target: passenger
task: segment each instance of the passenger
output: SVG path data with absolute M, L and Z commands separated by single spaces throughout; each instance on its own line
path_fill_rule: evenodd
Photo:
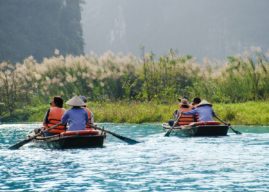
M 91 109 L 87 108 L 87 98 L 84 96 L 80 96 L 81 99 L 85 104 L 83 107 L 86 111 L 88 115 L 88 118 L 89 120 L 87 124 L 86 129 L 91 129 L 91 125 L 94 125 L 94 114 L 89 110 Z
M 66 104 L 70 106 L 72 106 L 72 108 L 66 111 L 63 116 L 61 121 L 65 126 L 67 123 L 68 127 L 67 131 L 72 131 L 85 130 L 87 122 L 88 122 L 88 116 L 87 112 L 81 107 L 85 106 L 85 103 L 81 100 L 79 96 L 74 96 L 74 97 L 67 101 Z
M 215 115 L 215 113 L 212 108 L 212 104 L 211 104 L 207 101 L 206 100 L 202 100 L 196 107 L 197 108 L 192 109 L 192 110 L 187 112 L 183 112 L 182 114 L 187 115 L 198 115 L 198 121 L 214 121 L 213 118 Z
M 174 122 L 174 121 L 178 119 L 179 115 L 181 115 L 182 112 L 187 112 L 191 110 L 190 104 L 189 103 L 187 99 L 186 98 L 180 99 L 179 97 L 178 101 L 180 102 L 179 105 L 179 109 L 174 112 L 173 115 L 174 119 L 173 120 L 169 120 L 168 124 L 171 126 L 173 126 Z M 191 122 L 193 122 L 192 120 Z
M 43 122 L 44 130 L 48 129 L 48 128 L 57 124 L 61 122 L 61 119 L 65 111 L 65 110 L 63 107 L 63 99 L 59 96 L 54 96 L 50 103 L 50 107 L 45 115 Z M 60 125 L 55 128 L 49 130 L 45 132 L 44 133 L 45 136 L 51 136 L 65 131 L 65 127 L 64 125 Z
M 198 97 L 195 97 L 192 102 L 192 109 L 196 108 L 196 107 L 201 101 L 202 100 Z

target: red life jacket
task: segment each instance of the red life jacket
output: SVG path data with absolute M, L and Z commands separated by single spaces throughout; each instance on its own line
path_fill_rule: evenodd
M 181 114 L 181 115 L 177 124 L 178 125 L 187 125 L 193 122 L 196 122 L 198 118 L 197 117 L 196 115 L 187 115 Z M 183 112 L 187 112 L 191 110 L 191 108 L 180 108 L 180 111 Z
M 48 127 L 54 126 L 55 125 L 61 122 L 61 119 L 65 111 L 65 109 L 63 108 L 55 107 L 51 107 L 48 115 Z M 65 131 L 65 126 L 63 125 L 59 125 L 61 126 L 58 126 L 48 131 L 50 133 L 58 134 Z

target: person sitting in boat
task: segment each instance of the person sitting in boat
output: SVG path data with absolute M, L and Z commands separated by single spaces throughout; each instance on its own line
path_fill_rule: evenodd
M 201 101 L 202 100 L 198 97 L 195 97 L 193 100 L 191 106 L 192 104 L 192 109 L 196 108 L 196 107 Z
M 91 125 L 94 125 L 94 115 L 92 111 L 90 111 L 90 110 L 87 106 L 87 98 L 84 96 L 80 96 L 81 99 L 85 104 L 83 107 L 86 111 L 88 115 L 88 118 L 89 120 L 87 124 L 86 129 L 91 129 Z
M 189 115 L 185 116 L 187 115 L 182 116 L 181 113 L 183 112 L 187 112 L 191 110 L 191 107 L 187 99 L 185 98 L 180 99 L 180 98 L 178 99 L 179 103 L 179 109 L 177 110 L 173 113 L 174 119 L 174 120 L 169 120 L 168 124 L 171 126 L 173 126 L 175 120 L 177 120 L 178 121 L 177 124 L 188 124 L 189 122 L 193 122 L 194 120 L 192 115 Z M 182 123 L 179 123 L 180 122 Z
M 88 121 L 88 115 L 83 106 L 85 106 L 85 103 L 81 100 L 79 96 L 74 96 L 74 97 L 67 101 L 66 104 L 70 106 L 72 106 L 72 108 L 66 111 L 63 116 L 61 120 L 61 122 L 63 125 L 67 125 L 67 131 L 73 131 L 84 130 L 86 129 L 86 125 Z
M 44 125 L 43 131 L 49 128 L 50 127 L 55 125 L 61 122 L 62 117 L 65 111 L 65 110 L 63 107 L 63 99 L 59 96 L 54 96 L 50 103 L 50 107 L 46 113 L 43 122 L 43 127 Z M 46 136 L 51 136 L 55 134 L 58 134 L 65 131 L 65 126 L 61 125 L 44 132 L 45 137 Z
M 198 121 L 206 121 L 204 122 L 210 121 L 214 121 L 213 118 L 215 115 L 215 113 L 212 108 L 212 104 L 205 100 L 203 100 L 195 107 L 197 108 L 195 108 L 190 111 L 186 112 L 182 112 L 183 115 L 198 115 Z

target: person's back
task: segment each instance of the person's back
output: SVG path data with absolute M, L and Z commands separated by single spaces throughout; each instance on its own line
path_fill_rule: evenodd
M 191 111 L 191 108 L 182 108 L 180 111 L 181 113 L 177 124 L 180 125 L 187 125 L 193 122 L 196 122 L 197 120 L 196 115 L 188 114 L 184 114 L 182 113 Z
M 63 117 L 62 119 L 62 123 L 66 124 L 67 123 L 68 125 L 68 129 L 66 130 L 71 131 L 83 130 L 87 127 L 86 126 L 88 119 L 88 115 L 86 111 L 82 108 L 73 107 L 73 108 L 67 111 L 66 112 Z
M 72 108 L 65 112 L 65 113 L 61 120 L 62 124 L 67 124 L 68 126 L 68 131 L 72 131 L 85 130 L 87 122 L 88 122 L 88 115 L 84 108 L 82 108 L 85 104 L 77 95 L 65 103 L 67 104 L 71 106 L 72 106 Z
M 63 99 L 59 96 L 55 96 L 50 103 L 50 108 L 45 115 L 43 122 L 43 125 L 46 131 L 48 128 L 60 123 L 61 121 L 61 119 L 65 111 L 65 110 L 63 107 Z M 60 125 L 56 127 L 52 129 L 51 129 L 44 133 L 47 136 L 58 134 L 65 131 L 65 126 L 61 125 Z
M 191 107 L 187 99 L 185 98 L 181 99 L 178 99 L 179 103 L 179 109 L 175 111 L 173 115 L 175 120 L 170 120 L 168 122 L 171 127 L 174 123 L 174 121 L 177 120 L 176 124 L 179 125 L 186 125 L 190 123 L 195 121 L 194 115 L 184 115 L 181 113 L 186 112 L 187 112 L 191 110 Z
M 198 104 L 196 108 L 188 112 L 185 112 L 182 114 L 187 115 L 198 115 L 198 121 L 213 121 L 213 117 L 215 113 L 214 112 L 212 108 L 212 104 L 209 103 L 205 100 L 204 100 L 199 104 Z

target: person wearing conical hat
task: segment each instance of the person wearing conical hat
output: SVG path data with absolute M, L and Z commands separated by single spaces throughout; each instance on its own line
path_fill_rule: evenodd
M 67 101 L 66 104 L 72 107 L 71 109 L 67 110 L 64 114 L 62 118 L 61 123 L 65 125 L 67 124 L 68 129 L 66 130 L 71 131 L 85 130 L 87 122 L 88 122 L 88 115 L 86 111 L 84 110 L 83 106 L 85 106 L 85 104 L 81 99 L 79 96 L 74 96 L 74 97 Z
M 183 112 L 182 114 L 187 115 L 198 115 L 198 121 L 214 121 L 213 118 L 215 115 L 215 113 L 212 108 L 212 104 L 205 100 L 202 100 L 197 106 L 196 104 L 196 108 L 192 109 L 193 110 L 187 112 Z

